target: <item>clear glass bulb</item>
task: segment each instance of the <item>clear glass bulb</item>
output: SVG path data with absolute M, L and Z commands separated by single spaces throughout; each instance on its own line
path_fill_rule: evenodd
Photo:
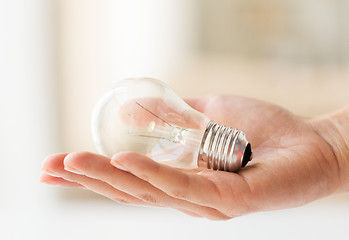
M 147 78 L 137 78 L 118 81 L 116 85 L 111 91 L 104 95 L 95 108 L 92 118 L 92 134 L 95 145 L 100 153 L 110 157 L 116 153 L 124 151 L 134 151 L 147 156 L 158 162 L 176 167 L 187 168 L 195 168 L 203 166 L 208 168 L 231 171 L 235 171 L 244 166 L 251 160 L 252 156 L 251 148 L 243 132 L 211 122 L 205 115 L 195 110 L 188 105 L 169 87 L 158 80 Z

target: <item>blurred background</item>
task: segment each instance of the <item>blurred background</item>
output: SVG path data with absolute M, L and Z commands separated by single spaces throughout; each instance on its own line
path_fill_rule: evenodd
M 225 222 L 211 222 L 207 220 L 191 218 L 173 210 L 121 205 L 83 190 L 62 189 L 38 183 L 41 163 L 45 156 L 54 152 L 95 151 L 90 134 L 90 115 L 96 100 L 119 79 L 129 77 L 153 77 L 166 82 L 185 98 L 211 94 L 231 94 L 253 97 L 281 105 L 295 113 L 306 117 L 330 112 L 349 103 L 349 35 L 348 20 L 349 2 L 342 0 L 263 0 L 147 0 L 0 0 L 0 152 L 1 156 L 0 177 L 0 239 L 182 239 L 326 239 L 331 238 L 346 239 L 349 216 L 349 196 L 337 196 L 321 200 L 300 208 L 271 212 L 253 214 Z

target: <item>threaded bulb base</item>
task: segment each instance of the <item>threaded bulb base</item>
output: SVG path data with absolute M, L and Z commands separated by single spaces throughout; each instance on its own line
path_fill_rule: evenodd
M 213 122 L 209 122 L 204 133 L 201 143 L 198 156 L 197 163 L 199 167 L 204 167 L 215 170 L 234 172 L 245 166 L 248 162 L 252 160 L 252 156 L 251 145 L 248 141 L 243 131 L 224 126 Z

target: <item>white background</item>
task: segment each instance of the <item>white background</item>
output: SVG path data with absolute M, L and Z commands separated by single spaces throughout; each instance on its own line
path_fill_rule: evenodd
M 317 68 L 302 65 L 296 68 L 283 63 L 270 64 L 211 54 L 205 57 L 189 57 L 195 35 L 189 30 L 196 26 L 195 20 L 188 25 L 176 20 L 179 13 L 183 14 L 181 22 L 195 14 L 195 0 L 187 4 L 181 1 L 169 1 L 165 4 L 152 0 L 140 6 L 141 1 L 104 1 L 100 4 L 96 1 L 1 0 L 0 5 L 0 182 L 0 239 L 257 239 L 348 239 L 349 205 L 347 196 L 339 196 L 318 201 L 301 208 L 254 214 L 223 222 L 216 222 L 188 217 L 173 210 L 148 208 L 122 205 L 84 191 L 64 190 L 38 183 L 40 165 L 45 156 L 53 152 L 77 150 L 94 150 L 89 139 L 89 114 L 94 102 L 114 79 L 131 74 L 163 78 L 184 96 L 205 94 L 209 92 L 222 93 L 230 85 L 232 93 L 252 96 L 282 104 L 296 112 L 310 115 L 325 112 L 341 106 L 348 102 L 348 72 L 346 66 L 323 65 Z M 157 26 L 151 36 L 134 30 L 139 24 L 144 28 Z M 142 39 L 147 45 L 134 49 L 131 40 L 135 38 Z M 213 86 L 212 79 L 218 80 L 221 87 Z M 147 12 L 136 10 L 136 5 Z M 154 36 L 161 38 L 156 43 Z M 156 47 L 151 51 L 146 46 Z M 113 11 L 120 11 L 118 16 Z M 257 89 L 250 87 L 255 84 Z

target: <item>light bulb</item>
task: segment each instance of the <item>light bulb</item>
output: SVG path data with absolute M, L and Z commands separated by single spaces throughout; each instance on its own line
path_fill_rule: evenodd
M 99 153 L 110 157 L 116 153 L 124 151 L 133 151 L 145 155 L 158 162 L 180 168 L 191 168 L 204 167 L 216 170 L 236 171 L 245 166 L 252 158 L 251 146 L 243 132 L 233 128 L 224 126 L 213 122 L 203 114 L 193 109 L 180 98 L 170 87 L 158 80 L 147 78 L 137 78 L 118 81 L 115 87 L 101 98 L 92 115 L 92 136 Z

